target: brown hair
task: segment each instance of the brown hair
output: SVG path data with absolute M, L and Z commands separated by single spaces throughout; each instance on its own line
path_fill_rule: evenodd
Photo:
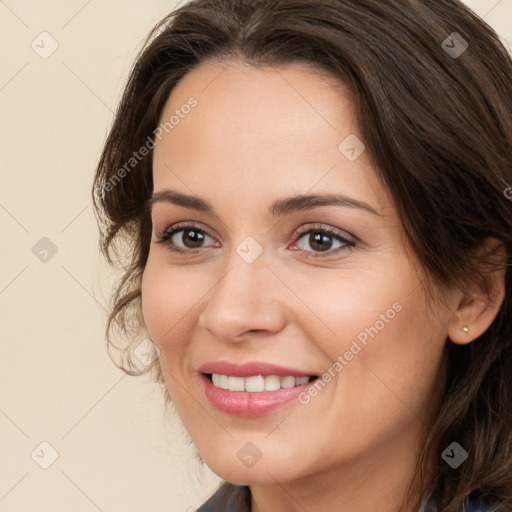
M 133 376 L 149 369 L 137 369 L 130 351 L 144 330 L 141 308 L 141 280 L 149 250 L 152 220 L 145 206 L 152 193 L 152 155 L 137 161 L 133 171 L 125 166 L 136 150 L 152 141 L 165 103 L 174 87 L 190 70 L 211 58 L 223 63 L 235 58 L 254 66 L 304 63 L 332 74 L 349 87 L 366 148 L 378 175 L 393 198 L 406 238 L 433 282 L 463 286 L 469 276 L 482 275 L 483 269 L 473 253 L 488 236 L 500 240 L 506 249 L 506 295 L 497 317 L 483 335 L 467 345 L 446 344 L 447 372 L 438 413 L 426 430 L 425 442 L 414 480 L 422 493 L 428 491 L 428 505 L 435 505 L 439 511 L 458 512 L 471 500 L 481 499 L 499 512 L 512 511 L 512 275 L 510 271 L 512 250 L 512 60 L 496 33 L 459 0 L 195 0 L 175 10 L 153 28 L 136 60 L 98 164 L 92 196 L 101 233 L 101 248 L 108 261 L 124 270 L 113 296 L 106 332 L 110 348 L 115 332 L 124 340 L 124 346 L 116 346 L 123 359 L 115 363 Z M 440 456 L 454 440 L 469 452 L 469 458 L 454 470 Z M 461 55 L 448 52 L 455 44 L 462 37 L 469 45 Z M 158 359 L 151 367 L 154 377 L 163 385 Z

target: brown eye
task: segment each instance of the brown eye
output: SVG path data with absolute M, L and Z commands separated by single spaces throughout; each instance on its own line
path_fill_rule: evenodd
M 307 242 L 311 248 L 312 248 L 316 251 L 321 251 L 321 252 L 329 250 L 333 244 L 333 236 L 325 234 L 321 232 L 311 232 L 308 237 Z
M 183 234 L 177 237 L 185 247 L 193 249 L 200 247 L 204 240 L 204 234 L 198 230 L 194 228 L 195 229 L 191 229 L 181 230 L 177 231 L 174 236 L 178 233 L 182 232 Z
M 161 243 L 164 244 L 172 251 L 183 253 L 193 253 L 202 249 L 202 245 L 208 237 L 209 238 L 214 239 L 203 230 L 194 225 L 189 224 L 174 227 L 174 228 L 165 230 L 163 234 L 158 237 L 157 243 Z
M 345 249 L 353 247 L 356 245 L 355 241 L 339 233 L 334 228 L 310 228 L 310 229 L 300 232 L 296 240 L 295 245 L 301 250 L 301 254 L 307 257 L 322 257 L 322 253 L 326 253 L 326 257 L 335 254 Z

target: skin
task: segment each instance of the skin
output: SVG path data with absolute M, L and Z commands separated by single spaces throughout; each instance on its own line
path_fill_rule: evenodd
M 230 61 L 228 66 L 210 61 L 186 75 L 170 95 L 161 118 L 165 121 L 193 95 L 199 104 L 156 144 L 153 162 L 154 193 L 168 188 L 202 198 L 212 204 L 217 216 L 164 202 L 155 203 L 152 210 L 153 233 L 142 285 L 142 302 L 145 325 L 160 353 L 160 364 L 172 402 L 201 457 L 216 474 L 233 483 L 250 485 L 254 512 L 303 511 L 397 512 L 414 472 L 423 432 L 443 378 L 443 354 L 447 342 L 468 343 L 488 327 L 499 310 L 502 294 L 493 306 L 488 305 L 482 291 L 439 290 L 430 306 L 421 283 L 426 275 L 405 244 L 397 213 L 369 160 L 367 151 L 351 162 L 337 148 L 350 133 L 362 140 L 350 98 L 340 83 L 303 66 L 293 65 L 258 69 Z M 270 414 L 250 419 L 228 415 L 214 408 L 203 393 L 196 370 L 206 362 L 224 360 L 236 362 L 263 361 L 301 369 L 319 376 L 347 351 L 358 334 L 376 323 L 395 302 L 403 307 L 306 406 L 295 401 Z M 294 194 L 337 192 L 369 204 L 379 215 L 351 206 L 323 206 L 274 218 L 267 210 L 274 201 Z M 197 255 L 172 253 L 167 245 L 157 243 L 160 233 L 182 221 L 197 222 L 205 238 Z M 342 245 L 333 237 L 330 252 L 320 252 L 308 235 L 294 236 L 299 227 L 318 228 L 319 224 L 356 240 L 356 245 L 334 253 Z M 237 246 L 250 235 L 264 251 L 250 264 L 237 254 Z M 250 469 L 240 462 L 236 453 L 249 441 L 263 454 Z M 191 252 L 195 246 L 182 230 L 172 238 L 176 245 Z M 469 334 L 461 330 L 465 324 L 471 325 Z

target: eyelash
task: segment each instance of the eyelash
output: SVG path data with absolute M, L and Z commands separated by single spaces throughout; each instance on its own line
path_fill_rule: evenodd
M 338 241 L 344 244 L 344 245 L 334 250 L 329 250 L 324 253 L 315 252 L 296 249 L 303 257 L 316 259 L 326 257 L 330 257 L 344 250 L 350 250 L 356 246 L 355 240 L 341 235 L 336 229 L 329 227 L 312 227 L 299 229 L 294 238 L 294 244 L 300 240 L 304 236 L 313 232 L 330 235 Z M 162 233 L 158 235 L 157 243 L 166 245 L 169 250 L 175 253 L 182 254 L 194 255 L 206 248 L 204 247 L 193 249 L 182 249 L 170 243 L 170 241 L 175 234 L 182 231 L 195 230 L 212 237 L 203 229 L 195 223 L 189 222 L 190 223 L 179 224 L 170 229 L 166 228 Z

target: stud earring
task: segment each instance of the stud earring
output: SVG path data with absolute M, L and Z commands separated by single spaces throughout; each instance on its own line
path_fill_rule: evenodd
M 468 326 L 464 326 L 462 330 L 467 333 L 468 331 L 469 333 L 469 328 Z

